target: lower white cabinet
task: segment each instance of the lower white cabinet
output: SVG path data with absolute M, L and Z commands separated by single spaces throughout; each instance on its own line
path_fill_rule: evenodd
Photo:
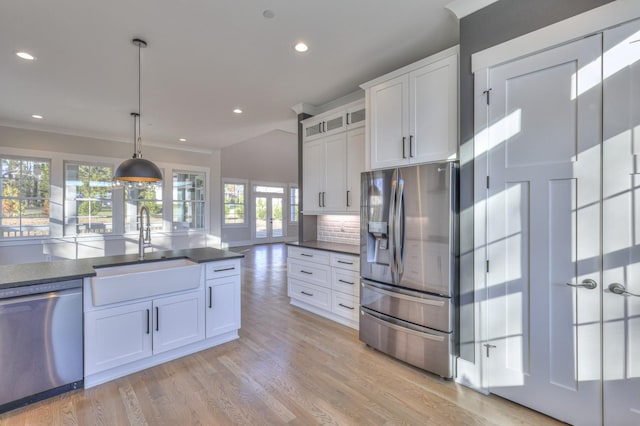
M 359 257 L 354 255 L 324 251 L 300 247 L 288 246 L 287 272 L 288 280 L 288 295 L 291 299 L 291 304 L 351 327 L 358 329 L 359 317 L 358 313 L 359 303 Z
M 92 303 L 90 278 L 84 280 L 84 371 L 86 388 L 204 349 L 238 338 L 238 330 L 240 326 L 240 291 L 241 279 L 239 258 L 226 261 L 217 261 L 203 264 L 198 286 L 192 290 L 182 291 L 154 297 L 97 306 Z
M 240 263 L 239 259 L 219 267 L 207 269 L 207 279 L 205 288 L 206 294 L 206 337 L 209 338 L 239 329 L 241 324 L 241 286 Z

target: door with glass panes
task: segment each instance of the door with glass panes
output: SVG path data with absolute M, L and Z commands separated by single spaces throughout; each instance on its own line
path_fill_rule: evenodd
M 253 193 L 253 232 L 255 243 L 264 243 L 279 242 L 284 240 L 284 217 L 283 212 L 285 204 L 284 199 L 285 190 L 284 186 L 277 186 L 255 185 Z

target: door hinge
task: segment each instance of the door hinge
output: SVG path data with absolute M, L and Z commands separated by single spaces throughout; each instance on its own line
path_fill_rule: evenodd
M 487 358 L 490 357 L 490 349 L 492 348 L 496 348 L 496 346 L 495 345 L 487 344 L 482 345 L 485 347 L 486 351 L 486 356 Z
M 488 175 L 486 178 L 486 188 L 489 189 L 490 187 L 490 178 Z
M 488 260 L 486 260 L 486 273 L 489 273 L 490 267 L 490 261 Z
M 489 105 L 490 105 L 490 93 L 492 89 L 490 88 L 482 92 L 485 96 L 486 94 L 486 104 Z

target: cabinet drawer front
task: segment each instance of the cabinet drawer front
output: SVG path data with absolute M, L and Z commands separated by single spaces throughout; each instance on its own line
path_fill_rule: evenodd
M 288 246 L 288 258 L 304 260 L 306 261 L 323 264 L 325 265 L 329 265 L 329 253 L 325 251 L 310 249 L 299 247 Z
M 218 278 L 235 275 L 239 275 L 241 270 L 240 265 L 240 259 L 233 259 L 235 260 L 222 261 L 218 261 L 210 262 L 205 264 L 206 272 L 206 279 Z
M 359 273 L 360 269 L 360 260 L 358 256 L 347 255 L 345 254 L 331 253 L 330 262 L 332 267 L 351 270 Z
M 336 314 L 351 320 L 358 322 L 359 318 L 359 304 L 358 299 L 356 296 L 341 294 L 342 293 L 332 292 L 332 312 Z
M 350 295 L 357 296 L 359 295 L 359 275 L 357 272 L 338 269 L 334 268 L 332 271 L 332 289 L 336 291 Z
M 292 259 L 289 259 L 287 263 L 287 276 L 290 278 L 295 278 L 304 282 L 317 285 L 328 288 L 331 287 L 330 277 L 331 277 L 329 265 L 322 265 L 309 262 Z
M 290 297 L 304 302 L 330 311 L 331 309 L 331 292 L 329 289 L 309 284 L 290 278 L 288 281 L 288 291 Z

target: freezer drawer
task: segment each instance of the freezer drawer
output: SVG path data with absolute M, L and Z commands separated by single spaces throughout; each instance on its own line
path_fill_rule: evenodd
M 359 338 L 368 345 L 382 352 L 407 363 L 447 378 L 453 377 L 453 338 L 451 333 L 442 333 L 389 317 L 369 310 L 365 308 L 360 308 L 360 319 Z
M 416 324 L 445 332 L 452 332 L 454 328 L 454 320 L 453 315 L 454 310 L 453 299 L 434 295 L 430 295 L 383 284 L 371 282 L 363 279 L 361 283 L 361 305 L 374 311 Z

